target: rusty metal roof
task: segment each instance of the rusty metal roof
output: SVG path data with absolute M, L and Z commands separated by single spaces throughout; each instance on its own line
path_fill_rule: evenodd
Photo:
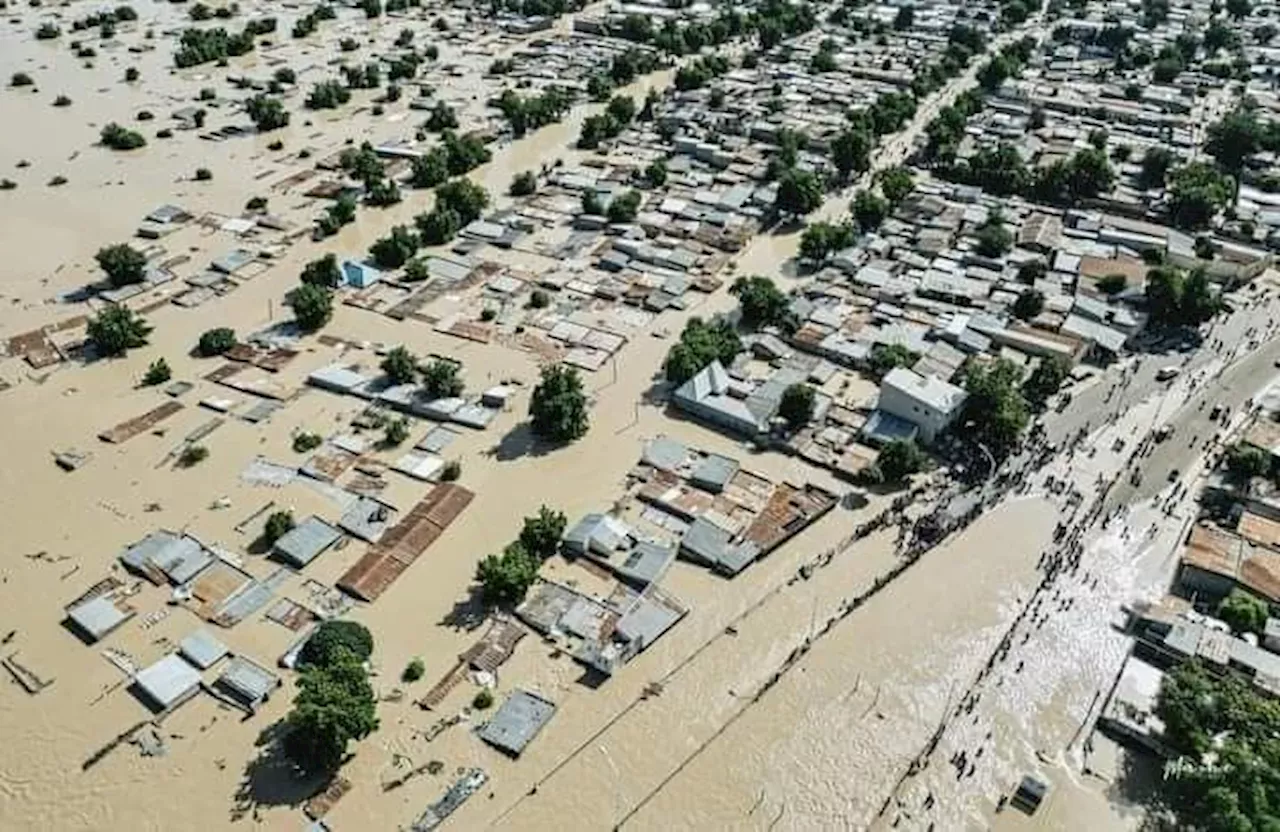
M 336 584 L 339 588 L 363 600 L 372 601 L 379 597 L 444 531 L 462 512 L 474 497 L 474 492 L 453 483 L 443 483 L 438 485 L 417 504 L 349 569 Z

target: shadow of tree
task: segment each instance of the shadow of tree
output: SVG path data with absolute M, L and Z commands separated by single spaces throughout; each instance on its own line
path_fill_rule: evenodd
M 866 508 L 869 504 L 869 499 L 863 494 L 856 491 L 848 491 L 841 499 L 840 504 L 843 509 L 850 511 L 857 511 Z
M 533 433 L 530 423 L 522 422 L 507 432 L 498 443 L 490 448 L 487 453 L 500 462 L 514 461 L 526 457 L 536 457 L 544 455 L 557 448 L 556 444 L 543 442 Z
M 333 775 L 328 773 L 313 775 L 304 775 L 285 757 L 281 740 L 285 730 L 284 721 L 277 721 L 264 729 L 253 742 L 258 751 L 246 764 L 244 775 L 233 798 L 231 817 L 233 821 L 255 813 L 259 807 L 298 807 L 327 787 Z
M 488 612 L 483 602 L 481 588 L 478 584 L 470 587 L 466 596 L 456 602 L 453 606 L 441 619 L 437 624 L 459 630 L 469 632 L 477 629 L 484 623 L 488 616 Z
M 641 392 L 640 403 L 647 406 L 665 407 L 668 403 L 671 394 L 675 388 L 671 383 L 666 380 L 664 373 L 660 372 L 653 376 L 651 384 Z
M 1163 777 L 1163 762 L 1154 755 L 1137 749 L 1122 748 L 1119 771 L 1115 779 L 1108 787 L 1105 793 L 1108 800 L 1120 814 L 1140 815 L 1142 820 L 1138 828 L 1150 832 L 1170 832 L 1179 828 L 1176 820 L 1168 809 L 1160 792 L 1160 787 Z

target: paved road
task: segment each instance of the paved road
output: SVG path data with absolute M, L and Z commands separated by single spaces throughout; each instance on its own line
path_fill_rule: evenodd
M 1164 392 L 1166 400 L 1152 421 L 1151 429 L 1168 424 L 1174 433 L 1137 464 L 1142 473 L 1141 486 L 1134 487 L 1127 481 L 1113 490 L 1109 503 L 1119 505 L 1149 498 L 1167 485 L 1170 471 L 1186 472 L 1205 449 L 1205 441 L 1224 428 L 1208 419 L 1214 406 L 1223 405 L 1236 415 L 1250 398 L 1255 397 L 1275 375 L 1275 362 L 1280 359 L 1280 331 L 1272 321 L 1280 310 L 1280 300 L 1271 289 L 1269 295 L 1218 320 L 1208 330 L 1202 347 L 1191 352 L 1141 355 L 1129 358 L 1089 382 L 1062 413 L 1050 413 L 1043 419 L 1050 443 L 1061 443 L 1083 429 L 1089 433 L 1157 393 Z M 1172 382 L 1159 382 L 1156 377 L 1161 368 L 1179 366 L 1180 376 Z M 1139 442 L 1141 433 L 1125 441 Z

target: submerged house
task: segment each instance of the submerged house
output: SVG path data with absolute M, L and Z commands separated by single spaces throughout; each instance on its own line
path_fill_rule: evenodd
M 613 572 L 618 578 L 640 589 L 660 579 L 676 557 L 676 547 L 656 541 L 640 538 L 623 520 L 607 514 L 593 513 L 586 515 L 565 534 L 562 544 L 567 554 L 585 557 Z

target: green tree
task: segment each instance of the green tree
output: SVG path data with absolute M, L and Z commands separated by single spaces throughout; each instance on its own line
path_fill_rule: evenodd
M 592 189 L 583 190 L 581 197 L 581 207 L 583 214 L 597 216 L 604 215 L 605 211 L 598 193 Z
M 885 199 L 869 191 L 859 189 L 851 205 L 851 211 L 855 220 L 863 232 L 869 232 L 877 229 L 888 215 L 889 206 Z
M 1252 8 L 1250 0 L 1226 0 L 1225 7 L 1228 14 L 1236 20 L 1240 20 L 1249 16 Z
M 981 67 L 977 75 L 978 82 L 984 90 L 992 91 L 998 88 L 1010 77 L 1016 73 L 1016 66 L 1002 54 L 998 54 Z
M 807 384 L 798 383 L 788 386 L 783 392 L 778 410 L 778 414 L 787 424 L 790 429 L 794 431 L 804 427 L 813 417 L 815 406 L 815 392 L 813 387 Z
M 1020 294 L 1013 305 L 1012 312 L 1015 317 L 1024 320 L 1031 320 L 1040 314 L 1044 308 L 1044 295 L 1036 289 L 1027 289 Z
M 197 345 L 197 353 L 204 357 L 211 357 L 223 354 L 233 348 L 237 343 L 236 335 L 233 329 L 224 326 L 208 330 L 201 335 Z
M 614 197 L 610 202 L 607 209 L 607 216 L 610 222 L 615 224 L 632 222 L 635 218 L 642 200 L 640 192 L 633 189 Z
M 568 365 L 554 364 L 542 369 L 539 383 L 532 392 L 529 408 L 532 432 L 543 439 L 561 443 L 573 441 L 585 435 L 589 426 L 586 395 L 577 369 Z
M 894 30 L 903 31 L 911 29 L 914 23 L 914 7 L 907 5 L 899 7 L 894 19 L 893 26 Z
M 1268 604 L 1250 593 L 1234 588 L 1227 597 L 1221 601 L 1216 610 L 1216 616 L 1229 625 L 1234 633 L 1253 633 L 1259 635 L 1263 633 L 1269 613 Z
M 902 367 L 910 368 L 919 360 L 919 354 L 900 344 L 877 344 L 872 347 L 869 357 L 869 367 L 873 375 L 878 378 L 882 378 L 895 368 Z
M 518 197 L 531 195 L 536 192 L 538 184 L 537 175 L 531 171 L 525 171 L 518 174 L 513 178 L 509 188 L 510 195 Z
M 349 194 L 343 194 L 332 204 L 327 208 L 325 213 L 317 223 L 317 230 L 324 236 L 330 236 L 336 233 L 341 227 L 354 222 L 357 205 L 355 198 Z
M 998 258 L 1004 255 L 1013 247 L 1013 235 L 1005 226 L 1002 218 L 995 215 L 979 227 L 975 235 L 977 242 L 977 251 L 981 256 L 991 258 Z
M 1208 227 L 1214 216 L 1231 202 L 1234 194 L 1234 183 L 1230 178 L 1218 172 L 1212 165 L 1202 162 L 1192 162 L 1172 172 L 1169 183 L 1169 208 L 1174 224 L 1182 228 L 1195 229 Z
M 885 445 L 878 454 L 876 464 L 887 482 L 898 482 L 906 477 L 924 470 L 928 461 L 927 456 L 913 440 L 893 440 Z
M 870 166 L 870 153 L 876 142 L 867 130 L 850 128 L 842 131 L 830 142 L 832 163 L 836 168 L 842 180 L 847 180 L 851 173 L 866 171 Z
M 407 226 L 399 225 L 393 227 L 388 235 L 375 241 L 370 248 L 370 255 L 376 266 L 385 269 L 393 269 L 401 267 L 416 254 L 421 241 Z
M 1164 186 L 1168 172 L 1175 159 L 1172 153 L 1168 148 L 1161 146 L 1153 146 L 1147 150 L 1142 159 L 1141 170 L 1138 176 L 1138 185 L 1145 189 L 1160 188 Z
M 852 246 L 856 240 L 856 232 L 852 224 L 848 223 L 835 224 L 818 221 L 808 224 L 801 236 L 799 247 L 799 257 L 814 263 L 822 263 L 832 254 Z
M 1024 263 L 1019 266 L 1016 276 L 1018 281 L 1024 284 L 1032 285 L 1038 280 L 1042 279 L 1046 276 L 1048 269 L 1047 265 L 1044 260 L 1036 259 Z
M 1103 150 L 1091 147 L 1075 153 L 1070 164 L 1070 174 L 1068 185 L 1071 196 L 1078 199 L 1088 199 L 1110 192 L 1114 183 L 1115 175 Z
M 561 512 L 553 510 L 544 505 L 540 507 L 538 514 L 531 517 L 525 517 L 518 540 L 522 548 L 531 555 L 541 560 L 545 560 L 557 552 L 567 526 L 567 517 Z
M 340 81 L 330 80 L 315 84 L 305 101 L 305 106 L 309 109 L 315 110 L 324 109 L 335 109 L 347 103 L 350 99 L 351 93 Z
M 411 683 L 419 680 L 425 675 L 425 664 L 421 658 L 416 657 L 407 664 L 400 677 L 404 683 Z
M 1271 467 L 1269 454 L 1262 450 L 1253 446 L 1242 443 L 1237 443 L 1229 447 L 1225 455 L 1225 467 L 1230 478 L 1239 484 L 1246 485 L 1253 479 L 1267 474 Z
M 145 278 L 146 256 L 124 242 L 99 249 L 94 258 L 114 288 L 143 282 Z
M 437 210 L 452 210 L 458 215 L 462 227 L 480 218 L 489 203 L 489 196 L 483 187 L 465 178 L 456 178 L 436 188 L 436 200 Z
M 407 418 L 401 417 L 392 419 L 385 424 L 382 444 L 384 448 L 394 448 L 404 443 L 409 438 L 410 428 Z
M 969 361 L 963 369 L 962 381 L 967 394 L 962 420 L 966 430 L 961 433 L 962 438 L 978 442 L 996 457 L 1004 456 L 1015 448 L 1030 421 L 1029 406 L 1019 387 L 1022 373 L 1017 365 L 1004 358 L 988 362 Z
M 815 73 L 819 73 L 834 72 L 838 67 L 835 55 L 833 52 L 821 49 L 812 58 L 810 64 L 810 70 Z
M 418 362 L 416 356 L 403 346 L 396 346 L 387 352 L 381 363 L 381 369 L 393 383 L 398 385 L 412 382 L 417 374 L 418 368 Z
M 1033 407 L 1042 408 L 1051 396 L 1057 393 L 1071 372 L 1071 362 L 1063 356 L 1053 356 L 1041 360 L 1024 383 L 1022 390 L 1024 396 Z
M 399 203 L 402 199 L 402 194 L 397 184 L 381 175 L 369 179 L 366 183 L 365 200 L 368 205 L 376 207 L 386 207 Z
M 1221 168 L 1238 174 L 1248 157 L 1260 149 L 1263 141 L 1263 129 L 1256 116 L 1252 111 L 1243 107 L 1239 107 L 1225 115 L 1221 120 L 1209 126 L 1204 149 L 1216 159 Z
M 263 531 L 261 536 L 263 541 L 268 547 L 272 546 L 281 538 L 296 526 L 292 513 L 286 510 L 271 513 L 264 524 Z
M 892 207 L 902 202 L 914 189 L 914 179 L 911 173 L 904 167 L 898 166 L 885 169 L 877 175 L 881 191 Z
M 321 622 L 299 652 L 297 662 L 299 667 L 315 666 L 322 667 L 331 666 L 341 660 L 343 653 L 361 663 L 367 660 L 372 654 L 374 647 L 372 635 L 364 625 L 353 621 L 332 619 Z
M 668 175 L 668 170 L 665 161 L 661 159 L 657 159 L 647 166 L 643 174 L 645 182 L 650 188 L 660 188 L 666 183 Z
M 287 299 L 293 310 L 297 324 L 304 332 L 313 332 L 325 326 L 332 317 L 333 307 L 333 292 L 323 287 L 311 284 L 303 284 L 289 292 Z
M 300 277 L 302 283 L 333 289 L 341 285 L 342 281 L 342 273 L 335 254 L 329 253 L 307 263 L 304 267 Z
M 359 661 L 346 650 L 341 650 L 342 655 L 333 663 L 306 667 L 299 676 L 298 690 L 293 709 L 286 718 L 282 746 L 286 755 L 294 764 L 307 773 L 327 773 L 336 771 L 344 759 L 350 742 L 362 739 L 377 729 L 376 702 L 366 671 Z
M 130 349 L 144 346 L 152 329 L 144 320 L 127 307 L 113 304 L 101 310 L 87 325 L 87 337 L 94 345 L 99 355 L 106 356 L 115 356 L 124 354 Z
M 1156 61 L 1152 67 L 1152 77 L 1157 83 L 1168 84 L 1175 80 L 1185 67 L 1182 61 L 1176 57 L 1164 57 Z
M 788 298 L 769 277 L 757 275 L 747 277 L 739 277 L 730 287 L 730 294 L 737 298 L 740 304 L 742 325 L 748 329 L 757 329 L 768 326 L 778 326 L 786 330 L 794 330 L 796 322 L 790 310 L 790 302 Z
M 741 350 L 741 342 L 733 326 L 722 318 L 709 323 L 696 316 L 688 321 L 682 331 L 679 342 L 670 349 L 664 363 L 665 377 L 675 385 L 683 384 L 714 361 L 728 365 Z
M 1123 274 L 1115 273 L 1106 275 L 1098 279 L 1096 286 L 1099 291 L 1107 295 L 1113 295 L 1118 294 L 1126 289 L 1128 284 L 1128 278 Z
M 418 188 L 431 188 L 441 184 L 449 177 L 449 171 L 447 154 L 438 148 L 425 154 L 412 158 L 410 176 L 408 182 L 411 187 Z
M 455 210 L 439 207 L 430 212 L 418 215 L 415 220 L 419 234 L 419 240 L 423 245 L 432 246 L 445 244 L 455 236 L 462 226 L 461 219 Z
M 458 125 L 456 110 L 444 101 L 437 101 L 423 125 L 426 130 L 433 132 L 439 132 L 456 129 Z
M 422 369 L 424 392 L 431 399 L 459 397 L 464 389 L 464 382 L 460 375 L 461 364 L 444 359 L 434 359 Z
M 779 177 L 777 194 L 775 200 L 775 208 L 781 213 L 796 216 L 807 215 L 822 205 L 822 186 L 816 175 L 812 171 L 791 169 L 786 171 Z
M 527 552 L 519 542 L 512 542 L 505 547 L 501 554 L 489 555 L 478 563 L 476 573 L 476 581 L 480 584 L 484 602 L 490 606 L 513 607 L 519 603 L 537 578 L 539 559 Z
M 289 115 L 280 99 L 263 94 L 259 94 L 245 100 L 245 110 L 260 132 L 266 132 L 285 127 L 289 122 Z
M 1211 287 L 1206 274 L 1202 269 L 1195 269 L 1189 277 L 1174 266 L 1159 266 L 1148 272 L 1145 294 L 1151 322 L 1158 326 L 1196 326 L 1212 318 L 1221 309 L 1221 302 Z

